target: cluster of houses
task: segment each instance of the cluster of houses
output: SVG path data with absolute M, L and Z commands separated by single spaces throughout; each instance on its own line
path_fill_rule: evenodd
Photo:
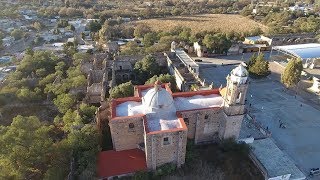
M 298 12 L 304 12 L 302 13 L 307 14 L 314 11 L 315 9 L 315 5 L 307 3 L 303 3 L 300 1 L 301 2 L 296 2 L 295 5 L 288 7 L 281 8 L 281 10 L 285 11 Z M 279 7 L 277 2 L 273 2 L 269 1 L 270 2 L 264 2 L 258 1 L 255 5 L 254 10 L 253 8 L 252 14 L 258 14 L 260 8 L 267 7 Z M 252 2 L 252 6 L 254 6 L 253 4 Z M 320 13 L 319 11 L 318 14 Z

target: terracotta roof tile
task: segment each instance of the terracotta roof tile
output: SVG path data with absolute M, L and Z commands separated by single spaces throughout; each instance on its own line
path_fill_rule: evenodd
M 146 162 L 145 157 L 145 153 L 142 151 L 138 149 L 130 149 L 132 150 L 117 151 L 113 150 L 105 151 L 100 152 L 98 156 L 98 174 L 99 178 L 106 178 L 118 175 L 121 175 L 136 172 L 136 171 L 147 170 Z

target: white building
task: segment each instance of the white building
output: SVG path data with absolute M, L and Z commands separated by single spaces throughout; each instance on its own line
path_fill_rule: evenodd
M 13 44 L 15 39 L 13 37 L 9 36 L 6 37 L 2 39 L 3 45 L 5 47 L 9 47 Z
M 292 58 L 299 58 L 302 60 L 304 68 L 308 68 L 312 69 L 318 66 L 320 66 L 320 44 L 316 43 L 310 43 L 308 44 L 298 44 L 294 45 L 278 46 L 273 47 L 271 52 L 270 57 L 274 57 L 279 60 L 286 61 L 290 60 Z

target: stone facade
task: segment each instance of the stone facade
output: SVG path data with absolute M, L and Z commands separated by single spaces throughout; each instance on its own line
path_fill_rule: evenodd
M 114 121 L 110 121 L 109 125 L 112 133 L 112 138 L 113 146 L 116 151 L 131 149 L 137 148 L 137 144 L 144 143 L 144 132 L 143 121 L 143 117 L 139 116 L 137 117 L 131 117 L 128 119 L 122 118 L 124 119 L 119 119 Z
M 113 146 L 116 151 L 119 151 L 138 148 L 145 152 L 146 162 L 148 169 L 154 170 L 158 167 L 167 163 L 174 163 L 179 167 L 185 163 L 187 139 L 193 139 L 196 144 L 203 144 L 216 142 L 222 139 L 231 138 L 237 139 L 239 135 L 243 118 L 245 112 L 244 108 L 246 92 L 248 87 L 247 80 L 248 72 L 241 65 L 233 70 L 227 78 L 227 84 L 226 88 L 210 90 L 205 90 L 193 92 L 186 92 L 172 93 L 169 84 L 155 85 L 144 85 L 135 87 L 135 96 L 126 98 L 114 99 L 111 104 L 111 118 L 109 121 L 110 131 L 112 136 Z M 190 100 L 191 104 L 202 103 L 201 108 L 197 107 L 184 109 L 177 103 L 179 98 L 184 98 Z M 204 102 L 206 98 L 221 99 L 221 103 L 214 104 L 210 99 L 209 105 Z M 172 121 L 163 119 L 170 119 L 166 115 L 172 112 L 176 112 Z M 125 111 L 119 107 L 125 107 L 128 114 L 123 115 L 121 111 Z M 159 129 L 155 129 L 154 123 L 160 123 L 157 127 L 162 127 Z M 156 121 L 154 117 L 160 118 L 160 121 Z M 173 122 L 179 125 L 172 126 Z M 169 124 L 161 124 L 164 121 Z M 200 98 L 196 103 L 196 98 Z
M 102 58 L 94 57 L 93 63 L 91 69 L 89 70 L 87 79 L 88 81 L 87 85 L 87 89 L 85 101 L 92 104 L 97 104 L 101 102 L 102 101 L 104 101 L 106 93 L 108 89 L 108 77 L 107 62 L 106 58 Z

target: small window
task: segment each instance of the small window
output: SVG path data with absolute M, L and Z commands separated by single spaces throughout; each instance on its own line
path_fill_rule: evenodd
M 164 139 L 163 137 L 163 145 L 169 145 L 170 143 L 169 137 L 165 137 Z
M 206 114 L 204 118 L 207 119 L 209 118 L 209 115 Z
M 184 121 L 186 125 L 189 125 L 189 118 L 184 118 Z
M 134 129 L 134 124 L 132 123 L 129 124 L 129 129 Z
M 242 94 L 240 93 L 238 93 L 236 101 L 236 103 L 240 103 L 241 97 Z
M 122 70 L 122 66 L 119 66 L 119 69 Z

